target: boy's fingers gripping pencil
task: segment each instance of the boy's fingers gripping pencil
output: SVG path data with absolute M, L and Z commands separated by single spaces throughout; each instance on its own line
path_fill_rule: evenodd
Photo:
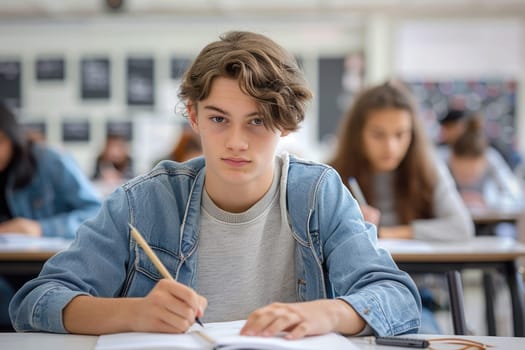
M 164 278 L 171 280 L 174 280 L 169 272 L 164 265 L 153 251 L 149 245 L 136 228 L 128 222 L 129 228 L 130 226 L 132 236 L 136 240 L 139 245 L 145 252 L 148 257 Z M 197 316 L 195 320 L 202 328 L 203 324 Z

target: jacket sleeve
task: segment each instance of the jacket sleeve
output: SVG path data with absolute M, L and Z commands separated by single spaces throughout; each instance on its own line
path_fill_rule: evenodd
M 26 283 L 15 295 L 10 304 L 9 311 L 13 327 L 18 331 L 41 331 L 59 333 L 67 333 L 63 325 L 62 311 L 72 299 L 79 295 L 88 295 L 108 297 L 114 297 L 119 296 L 125 283 L 127 271 L 126 267 L 130 258 L 129 247 L 129 235 L 127 225 L 129 217 L 128 203 L 123 190 L 119 189 L 109 197 L 102 209 L 96 217 L 87 221 L 79 227 L 78 235 L 69 248 L 57 254 L 46 262 L 38 277 Z
M 437 170 L 437 182 L 434 191 L 433 201 L 435 217 L 430 219 L 424 219 L 416 220 L 412 222 L 413 235 L 414 239 L 424 240 L 447 241 L 464 241 L 474 237 L 474 225 L 471 217 L 456 188 L 455 183 L 449 171 L 442 161 L 436 157 L 435 162 Z
M 398 269 L 389 253 L 377 246 L 377 234 L 374 226 L 364 221 L 358 205 L 344 186 L 335 170 L 331 169 L 326 174 L 317 191 L 317 212 L 320 232 L 323 243 L 323 261 L 334 296 L 348 302 L 367 323 L 377 335 L 383 336 L 417 332 L 420 325 L 421 303 L 417 287 L 408 274 Z
M 98 195 L 93 186 L 73 159 L 67 155 L 59 153 L 53 150 L 48 150 L 47 154 L 44 158 L 39 160 L 39 166 L 43 167 L 42 174 L 47 174 L 51 177 L 47 180 L 52 182 L 56 193 L 60 196 L 60 201 L 57 200 L 57 214 L 40 220 L 44 236 L 56 236 L 73 239 L 77 229 L 82 222 L 87 219 L 95 216 L 100 207 L 101 203 Z

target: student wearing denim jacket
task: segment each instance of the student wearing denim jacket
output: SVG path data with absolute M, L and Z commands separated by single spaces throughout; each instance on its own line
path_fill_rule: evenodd
M 95 215 L 100 208 L 101 202 L 94 188 L 72 158 L 42 144 L 31 142 L 24 137 L 22 127 L 18 124 L 14 115 L 4 104 L 0 104 L 0 181 L 2 193 L 2 200 L 0 204 L 0 232 L 16 232 L 35 236 L 62 237 L 70 239 L 74 238 L 76 230 L 82 221 Z
M 311 94 L 293 56 L 267 37 L 250 32 L 229 32 L 203 49 L 185 75 L 179 96 L 186 104 L 189 121 L 201 138 L 204 156 L 181 163 L 163 161 L 149 173 L 125 183 L 108 198 L 98 216 L 82 225 L 73 245 L 47 262 L 40 276 L 22 287 L 10 304 L 10 314 L 15 328 L 20 331 L 41 331 L 98 334 L 131 331 L 184 333 L 199 316 L 206 322 L 248 319 L 240 334 L 271 336 L 286 330 L 288 339 L 336 331 L 346 334 L 373 333 L 387 335 L 418 332 L 421 304 L 415 285 L 408 275 L 397 268 L 388 252 L 377 247 L 375 227 L 364 222 L 358 206 L 332 168 L 286 155 L 275 155 L 280 138 L 297 129 Z M 145 253 L 130 235 L 128 222 L 137 228 L 176 280 L 163 279 Z
M 30 142 L 25 136 L 13 113 L 4 104 L 0 104 L 0 236 L 4 233 L 13 232 L 37 236 L 56 236 L 73 239 L 76 230 L 82 221 L 95 215 L 100 208 L 100 202 L 89 182 L 73 160 L 41 144 Z M 0 327 L 9 324 L 9 320 L 7 311 L 9 299 L 13 294 L 12 289 L 8 282 L 0 277 Z

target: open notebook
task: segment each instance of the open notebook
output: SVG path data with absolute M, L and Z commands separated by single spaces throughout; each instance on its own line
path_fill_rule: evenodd
M 204 349 L 231 350 L 242 349 L 275 350 L 300 349 L 305 350 L 330 349 L 334 350 L 343 349 L 350 350 L 358 348 L 345 337 L 335 333 L 330 333 L 325 335 L 308 337 L 297 340 L 289 340 L 279 337 L 256 337 L 240 336 L 239 332 L 245 321 L 210 323 L 205 324 L 205 329 L 195 324 L 187 333 L 181 334 L 137 333 L 122 333 L 100 336 L 96 346 L 96 350 L 147 350 L 162 349 L 183 350 Z

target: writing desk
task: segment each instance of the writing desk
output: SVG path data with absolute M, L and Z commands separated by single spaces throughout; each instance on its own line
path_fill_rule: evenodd
M 412 240 L 379 240 L 379 245 L 391 253 L 399 268 L 409 273 L 445 273 L 452 270 L 477 269 L 485 271 L 496 270 L 502 273 L 508 285 L 511 298 L 514 336 L 525 337 L 525 309 L 523 280 L 518 267 L 518 259 L 525 256 L 525 245 L 508 238 L 488 236 L 474 238 L 466 242 L 427 242 Z M 493 294 L 485 291 L 487 322 L 489 326 L 489 335 L 495 335 L 494 307 Z
M 514 336 L 525 336 L 525 303 L 523 299 L 524 291 L 522 276 L 518 272 L 517 259 L 525 256 L 525 246 L 511 239 L 490 237 L 477 237 L 468 242 L 455 243 L 424 242 L 412 240 L 379 240 L 379 245 L 390 251 L 394 259 L 400 268 L 410 273 L 445 273 L 452 270 L 476 269 L 487 270 L 499 270 L 504 276 L 508 284 L 511 297 L 514 332 Z M 46 260 L 57 252 L 67 247 L 71 241 L 56 238 L 48 239 L 33 239 L 24 241 L 6 243 L 5 239 L 0 241 L 0 274 L 12 281 L 16 287 L 26 280 L 32 278 L 38 274 Z M 487 320 L 489 327 L 489 335 L 495 335 L 494 304 L 492 293 L 485 292 Z
M 524 216 L 525 212 L 525 208 L 511 208 L 507 209 L 469 209 L 470 213 L 475 224 L 480 225 L 496 224 L 504 222 L 512 223 L 516 223 Z
M 34 237 L 18 234 L 4 234 L 0 236 L 0 274 L 12 282 L 16 288 L 22 283 L 38 275 L 45 261 L 58 252 L 68 247 L 71 241 L 60 238 Z
M 0 343 L 3 349 L 32 350 L 36 348 L 43 350 L 69 349 L 74 350 L 91 350 L 95 349 L 98 336 L 68 335 L 40 333 L 0 333 Z M 419 337 L 428 339 L 446 337 L 468 339 L 492 345 L 490 349 L 505 350 L 520 350 L 525 349 L 525 338 L 500 337 L 480 336 L 452 336 L 430 335 L 411 335 L 411 337 Z M 393 349 L 409 349 L 403 348 L 383 346 L 368 343 L 364 340 L 359 338 L 349 338 L 352 344 L 360 350 Z M 448 346 L 447 349 L 458 349 L 458 346 L 452 347 Z

